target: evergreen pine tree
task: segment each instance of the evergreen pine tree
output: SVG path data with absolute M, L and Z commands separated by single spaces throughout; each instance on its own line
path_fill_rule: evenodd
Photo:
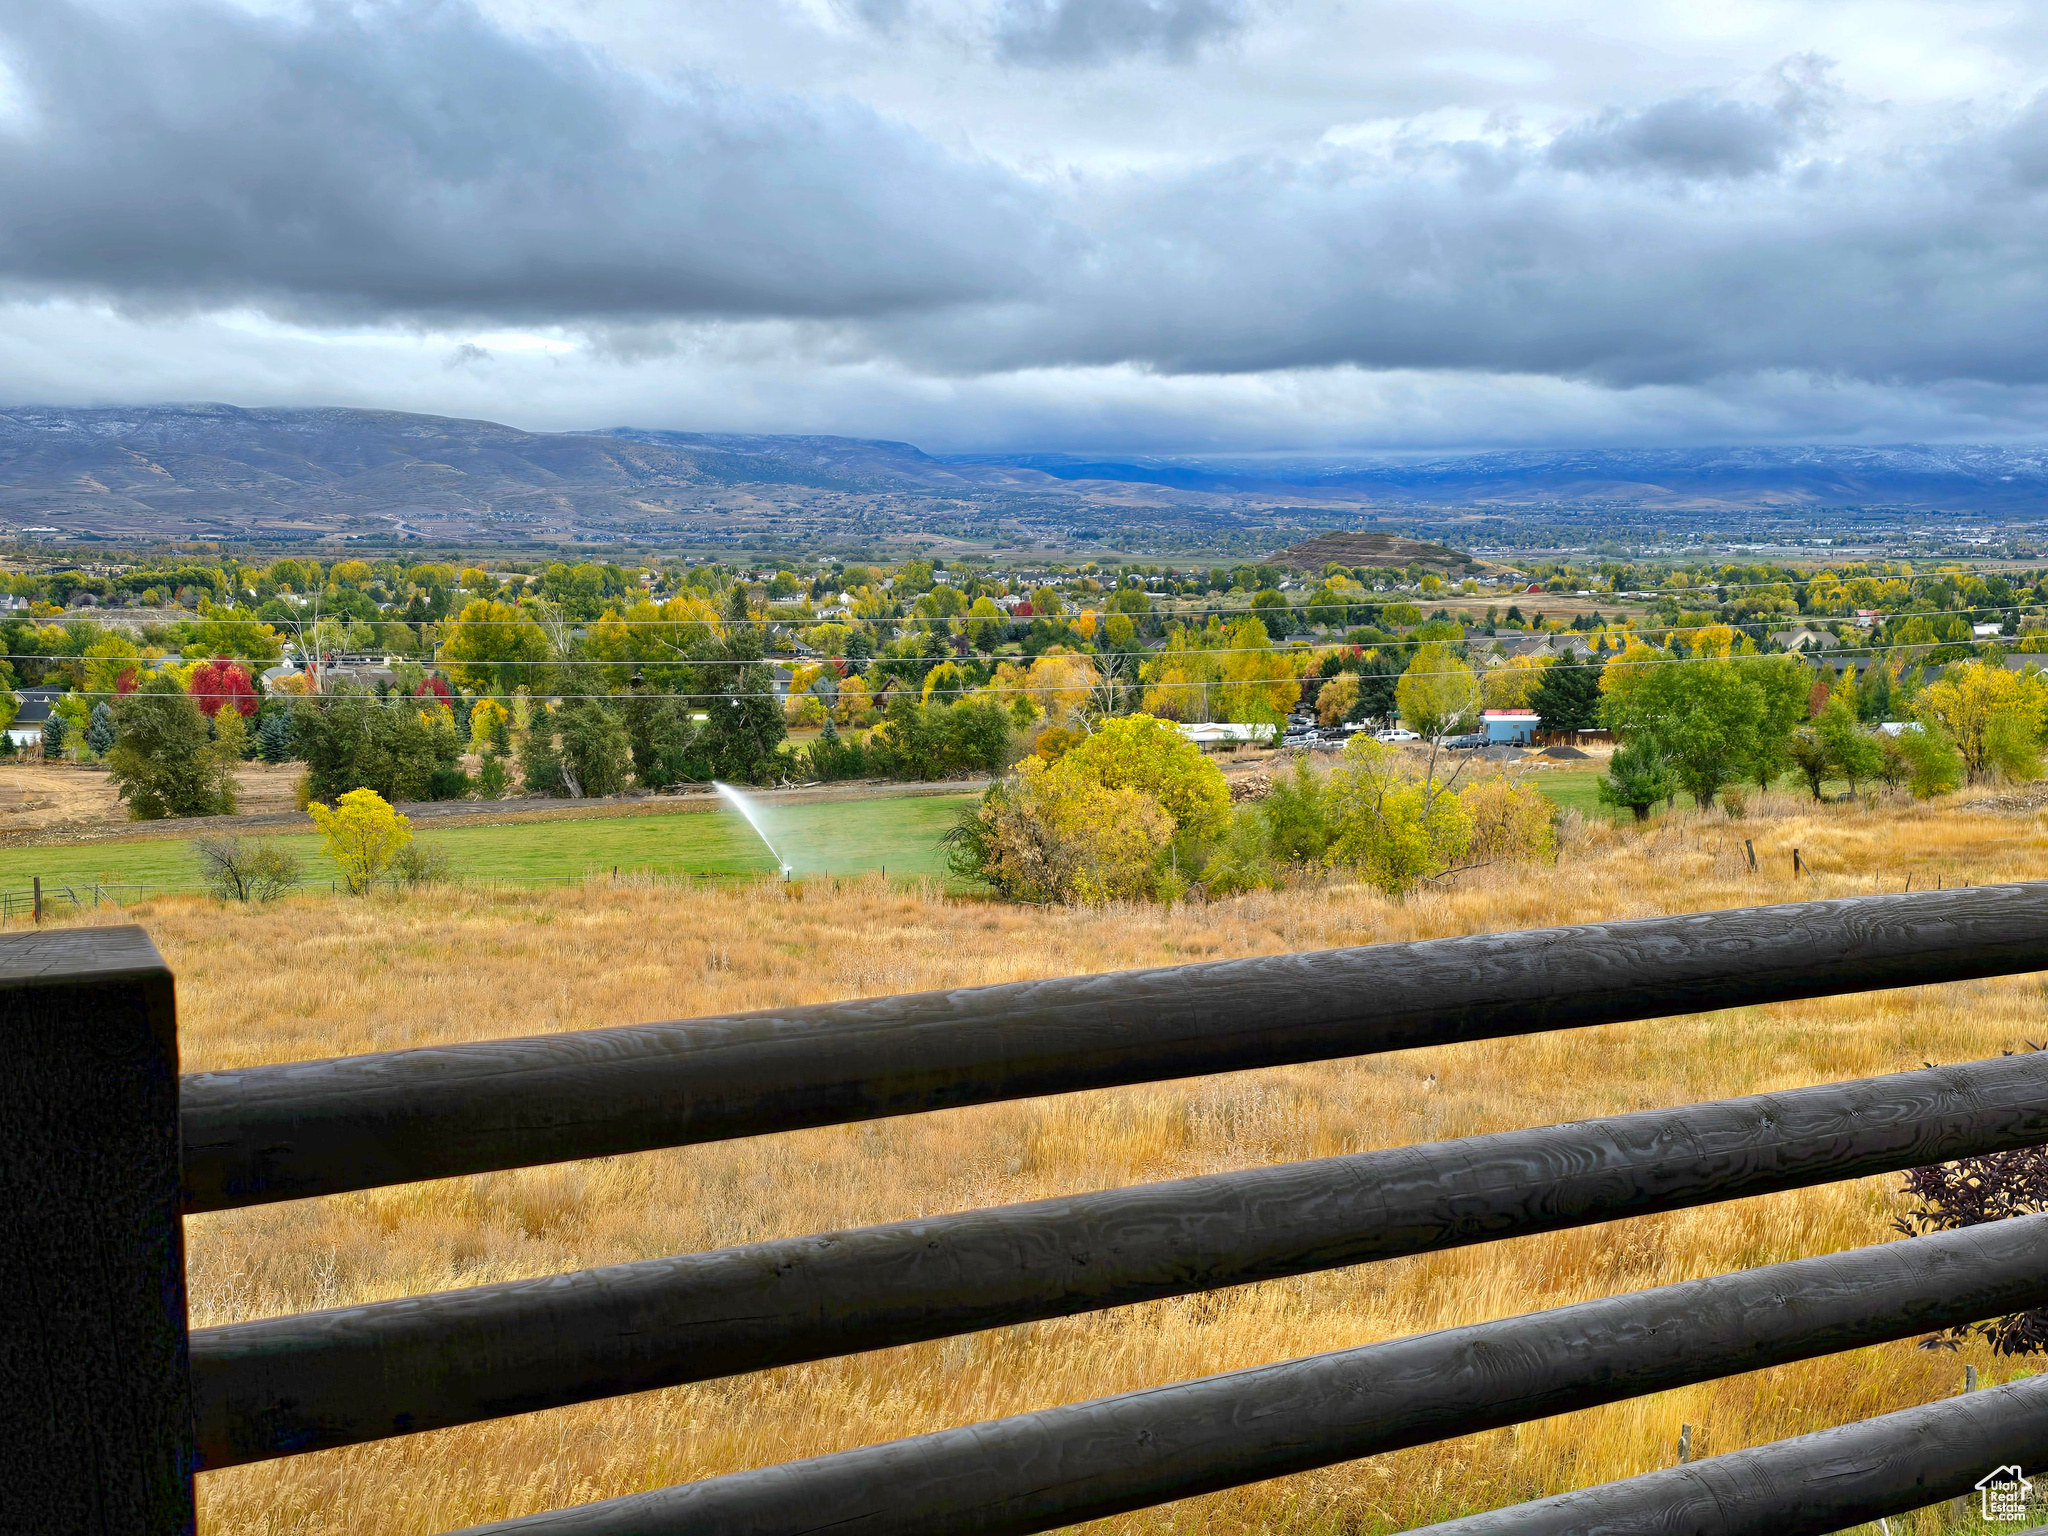
M 97 755 L 103 755 L 113 748 L 116 736 L 111 707 L 103 700 L 94 705 L 85 738 L 87 746 Z
M 1547 733 L 1574 733 L 1596 729 L 1599 725 L 1601 697 L 1600 684 L 1605 662 L 1596 657 L 1581 661 L 1576 651 L 1568 648 L 1557 661 L 1545 669 L 1530 697 L 1531 706 L 1538 712 L 1541 729 Z
M 262 718 L 256 734 L 257 753 L 265 763 L 277 764 L 289 761 L 292 755 L 291 724 L 289 715 L 282 711 L 276 711 Z

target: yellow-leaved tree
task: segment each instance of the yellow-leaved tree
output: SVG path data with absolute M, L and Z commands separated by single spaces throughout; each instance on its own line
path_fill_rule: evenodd
M 1141 706 L 1150 715 L 1182 721 L 1197 722 L 1212 720 L 1212 696 L 1221 674 L 1219 651 L 1226 642 L 1221 626 L 1212 618 L 1205 629 L 1175 625 L 1168 630 L 1165 646 L 1146 663 L 1141 674 L 1146 685 Z M 1259 626 L 1262 640 L 1266 632 Z
M 1218 769 L 1169 722 L 1144 715 L 1112 718 L 1050 760 L 1037 754 L 1024 760 L 1013 775 L 993 787 L 950 835 L 954 872 L 984 880 L 1004 894 L 1027 901 L 1096 901 L 1174 898 L 1188 885 L 1179 860 L 1180 848 L 1220 834 L 1229 819 L 1229 791 Z
M 1972 660 L 1951 667 L 1943 678 L 1922 691 L 1920 705 L 1923 716 L 1938 724 L 1956 746 L 1972 781 L 1994 773 L 2010 779 L 2025 780 L 2039 776 L 2044 697 L 2048 689 L 2036 674 L 2021 678 L 2001 667 Z
M 409 819 L 399 814 L 377 793 L 364 787 L 339 796 L 333 808 L 314 801 L 306 808 L 322 831 L 326 850 L 351 894 L 364 895 L 413 840 Z
M 1393 895 L 1405 894 L 1421 880 L 1438 877 L 1451 869 L 1471 845 L 1474 829 L 1471 813 L 1446 784 L 1414 775 L 1392 749 L 1362 733 L 1348 742 L 1324 790 L 1330 834 L 1326 858 L 1333 867 L 1353 869 L 1363 880 Z
M 1360 691 L 1359 678 L 1355 673 L 1340 673 L 1322 683 L 1316 702 L 1318 723 L 1326 728 L 1334 728 L 1342 723 L 1357 700 Z
M 1299 651 L 1290 653 L 1274 646 L 1262 622 L 1250 614 L 1230 627 L 1221 659 L 1221 686 L 1215 690 L 1215 704 L 1222 719 L 1234 722 L 1280 724 L 1299 702 L 1301 667 L 1308 653 Z
M 1404 725 L 1431 739 L 1469 728 L 1477 719 L 1483 701 L 1478 676 L 1448 646 L 1434 642 L 1419 646 L 1396 686 L 1396 704 Z
M 1218 768 L 1170 722 L 1141 714 L 1109 719 L 1061 758 L 1060 768 L 1111 789 L 1132 788 L 1158 801 L 1177 829 L 1203 838 L 1217 833 L 1229 816 L 1229 790 Z
M 551 649 L 545 630 L 524 610 L 498 601 L 479 599 L 467 603 L 445 633 L 440 654 L 441 665 L 459 685 L 481 694 L 502 696 L 543 683 Z
M 480 698 L 473 704 L 470 719 L 470 740 L 474 750 L 482 751 L 487 745 L 502 738 L 509 740 L 510 710 L 491 698 Z
M 1530 656 L 1519 656 L 1488 670 L 1483 677 L 1484 708 L 1496 710 L 1518 710 L 1530 708 L 1532 696 L 1551 660 Z
M 592 627 L 585 647 L 590 658 L 612 664 L 595 670 L 594 680 L 602 688 L 616 690 L 626 688 L 637 671 L 651 693 L 688 693 L 696 684 L 695 672 L 684 659 L 724 634 L 724 620 L 716 605 L 699 595 L 686 591 L 659 604 L 643 598 L 622 612 L 610 607 Z

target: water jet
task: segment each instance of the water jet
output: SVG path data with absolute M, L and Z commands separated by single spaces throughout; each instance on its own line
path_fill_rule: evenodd
M 730 785 L 713 780 L 713 789 L 741 814 L 766 847 L 776 862 L 781 879 L 788 881 L 792 876 L 792 866 L 784 860 L 768 836 L 749 798 Z

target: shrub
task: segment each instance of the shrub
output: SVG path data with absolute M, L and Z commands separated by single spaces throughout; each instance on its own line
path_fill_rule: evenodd
M 1930 718 L 1903 731 L 1895 738 L 1907 769 L 1907 784 L 1915 798 L 1924 801 L 1955 790 L 1963 783 L 1966 772 L 1965 760 L 1937 719 Z
M 1270 855 L 1270 829 L 1262 803 L 1252 802 L 1234 806 L 1228 827 L 1212 849 L 1201 871 L 1201 884 L 1210 896 L 1227 896 L 1276 886 L 1281 876 Z
M 822 735 L 802 750 L 800 765 L 802 776 L 808 779 L 828 781 L 862 777 L 869 771 L 868 755 L 860 743 L 841 737 L 828 716 Z
M 480 799 L 495 800 L 505 796 L 509 784 L 509 777 L 502 758 L 493 752 L 482 759 L 475 783 L 476 792 Z
M 1111 790 L 1131 788 L 1153 798 L 1168 815 L 1177 830 L 1202 838 L 1219 833 L 1229 817 L 1229 789 L 1216 765 L 1181 734 L 1173 723 L 1144 714 L 1107 719 L 1084 741 L 1071 748 L 1060 760 L 1061 769 Z
M 1155 799 L 1133 788 L 1112 788 L 1034 758 L 1026 760 L 1013 777 L 993 786 L 949 835 L 949 863 L 956 874 L 983 880 L 1011 899 L 1042 902 L 1085 902 L 1153 898 L 1172 889 L 1160 879 L 1160 861 L 1173 840 L 1173 821 Z
M 866 753 L 871 771 L 905 778 L 933 780 L 960 773 L 997 773 L 1007 764 L 1014 735 L 1009 711 L 992 699 L 970 699 L 954 705 L 922 705 L 907 695 L 892 697 L 883 724 L 867 742 Z
M 302 873 L 298 859 L 276 839 L 227 836 L 206 836 L 195 841 L 203 879 L 209 889 L 223 900 L 267 902 L 299 883 Z
M 356 789 L 340 797 L 333 807 L 312 801 L 306 808 L 324 834 L 326 848 L 350 894 L 365 895 L 412 839 L 409 819 L 395 812 L 389 804 L 371 789 Z
M 1513 785 L 1504 778 L 1497 777 L 1468 786 L 1458 798 L 1472 825 L 1471 837 L 1466 856 L 1476 863 L 1523 861 L 1549 858 L 1555 846 L 1551 803 L 1534 787 Z
M 1389 894 L 1405 894 L 1421 881 L 1447 872 L 1469 848 L 1473 825 L 1458 796 L 1433 781 L 1414 778 L 1386 745 L 1361 735 L 1348 744 L 1326 790 L 1332 836 L 1327 857 L 1333 867 L 1348 868 Z
M 1903 1194 L 1918 1202 L 1893 1224 L 1902 1235 L 1959 1229 L 2048 1210 L 2048 1148 L 2026 1147 L 1913 1170 L 1904 1179 Z M 2048 1309 L 2036 1309 L 1985 1321 L 1954 1326 L 1921 1341 L 1923 1348 L 1953 1350 L 1974 1336 L 1986 1340 L 1997 1355 L 2048 1353 Z
M 1325 786 L 1304 758 L 1297 758 L 1292 776 L 1276 776 L 1267 796 L 1252 807 L 1265 832 L 1265 853 L 1271 861 L 1283 864 L 1304 864 L 1321 862 L 1333 836 L 1327 811 Z M 1231 830 L 1235 832 L 1238 818 L 1234 815 Z
M 1640 738 L 1618 748 L 1610 758 L 1607 772 L 1597 784 L 1597 796 L 1601 803 L 1630 809 L 1637 823 L 1647 821 L 1652 806 L 1673 796 L 1677 788 L 1668 761 L 1652 739 Z
M 391 862 L 391 877 L 399 884 L 412 887 L 446 883 L 453 878 L 451 858 L 446 849 L 439 844 L 413 840 L 400 848 Z

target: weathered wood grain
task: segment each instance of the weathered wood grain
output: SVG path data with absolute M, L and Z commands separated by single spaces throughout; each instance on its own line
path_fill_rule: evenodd
M 2030 1471 L 2048 1465 L 2048 1377 L 2037 1376 L 1855 1423 L 1563 1495 L 1422 1528 L 1415 1536 L 1821 1536 L 1972 1493 L 1977 1482 L 2002 1464 L 2017 1463 Z M 2012 1536 L 2041 1536 L 2047 1526 Z
M 2048 885 L 2028 884 L 1862 898 L 1331 951 L 912 995 L 190 1076 L 183 1085 L 186 1206 L 196 1211 L 1068 1091 L 1858 991 L 2048 969 Z
M 1883 1244 L 1082 1403 L 471 1529 L 466 1536 L 938 1536 L 1016 1536 L 1375 1454 L 1890 1340 L 2048 1302 L 2048 1214 Z
M 139 927 L 61 930 L 0 937 L 0 1212 L 0 1531 L 37 1536 L 173 1536 L 194 1530 L 182 1232 L 178 1208 L 177 1061 L 172 977 Z
M 989 1209 L 204 1330 L 193 1336 L 194 1395 L 202 1466 L 215 1467 L 1184 1293 L 1878 1173 L 2048 1141 L 2048 1052 L 1785 1092 Z

